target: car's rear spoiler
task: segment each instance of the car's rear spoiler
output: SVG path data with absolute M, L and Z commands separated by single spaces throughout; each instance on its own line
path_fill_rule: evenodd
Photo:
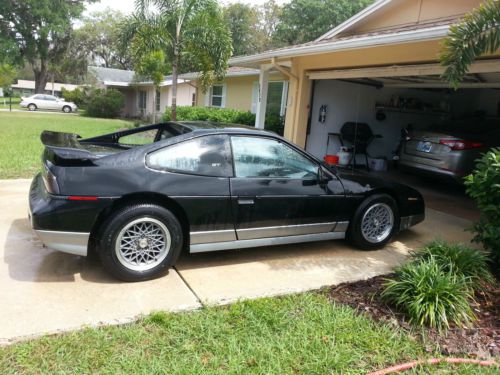
M 73 160 L 77 159 L 82 160 L 92 160 L 99 159 L 99 156 L 83 148 L 79 141 L 82 137 L 76 134 L 59 132 L 45 131 L 41 135 L 41 141 L 46 148 L 62 159 Z

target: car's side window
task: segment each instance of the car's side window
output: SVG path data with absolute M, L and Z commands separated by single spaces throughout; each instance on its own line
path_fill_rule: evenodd
M 33 98 L 36 100 L 44 100 L 44 95 L 35 95 Z
M 55 101 L 57 100 L 56 97 L 49 95 L 45 95 L 44 98 L 45 100 L 50 101 Z
M 234 162 L 235 177 L 254 178 L 279 178 L 302 179 L 316 179 L 318 172 L 318 165 L 284 143 L 273 139 L 258 137 L 233 136 L 231 139 Z
M 217 177 L 230 177 L 232 173 L 229 141 L 227 135 L 210 135 L 196 138 L 185 141 L 160 149 L 149 154 L 146 159 L 146 165 L 153 169 L 175 172 Z

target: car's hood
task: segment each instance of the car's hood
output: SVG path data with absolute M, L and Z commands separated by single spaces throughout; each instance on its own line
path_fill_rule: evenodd
M 384 178 L 379 177 L 364 171 L 354 170 L 343 168 L 337 168 L 337 176 L 340 178 L 345 190 L 346 195 L 353 195 L 364 194 L 370 190 L 387 188 L 397 192 L 400 194 L 409 195 L 414 195 L 416 194 L 421 195 L 417 191 L 409 186 Z

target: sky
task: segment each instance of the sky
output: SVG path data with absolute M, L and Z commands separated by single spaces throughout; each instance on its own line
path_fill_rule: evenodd
M 131 14 L 134 10 L 134 0 L 102 0 L 99 2 L 88 5 L 85 14 L 87 14 L 96 11 L 101 11 L 107 8 L 118 10 L 126 14 Z M 255 5 L 260 5 L 268 0 L 219 0 L 223 4 L 240 2 Z M 276 0 L 278 4 L 282 4 L 291 1 L 289 0 Z

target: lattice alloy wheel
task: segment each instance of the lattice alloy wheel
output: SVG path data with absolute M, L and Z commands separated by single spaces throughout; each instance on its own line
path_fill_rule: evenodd
M 117 237 L 115 243 L 115 253 L 118 261 L 125 267 L 130 270 L 143 272 L 151 269 L 159 265 L 167 256 L 170 250 L 171 244 L 171 236 L 170 232 L 165 224 L 159 220 L 149 217 L 141 217 L 128 223 L 122 228 Z
M 364 239 L 369 242 L 375 244 L 380 243 L 387 239 L 391 234 L 393 230 L 395 221 L 394 218 L 394 214 L 392 209 L 388 204 L 382 203 L 376 203 L 369 207 L 365 212 L 361 220 L 361 233 Z

